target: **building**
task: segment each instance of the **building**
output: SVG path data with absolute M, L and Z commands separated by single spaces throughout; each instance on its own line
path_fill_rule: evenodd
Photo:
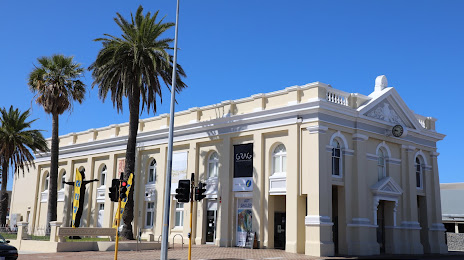
M 456 233 L 464 233 L 464 204 L 461 200 L 464 195 L 464 183 L 440 183 L 441 195 L 442 215 L 442 219 L 447 232 Z
M 394 88 L 388 87 L 386 76 L 379 76 L 375 81 L 374 91 L 368 96 L 356 93 L 347 93 L 320 82 L 290 87 L 279 91 L 187 110 L 176 113 L 173 164 L 172 190 L 174 194 L 178 179 L 189 178 L 194 171 L 196 180 L 207 182 L 207 198 L 194 206 L 192 235 L 196 244 L 210 243 L 220 246 L 232 246 L 243 245 L 248 232 L 254 232 L 261 248 L 281 248 L 287 251 L 317 256 L 328 256 L 336 254 L 353 255 L 447 253 L 441 216 L 440 193 L 436 143 L 445 136 L 435 131 L 436 119 L 415 114 L 407 106 Z M 99 178 L 101 182 L 88 184 L 82 226 L 99 227 L 111 227 L 116 205 L 108 199 L 108 187 L 123 169 L 128 127 L 127 123 L 60 136 L 59 180 L 72 181 L 76 169 L 85 169 L 87 179 Z M 140 121 L 135 176 L 135 208 L 134 229 L 141 228 L 144 237 L 161 235 L 169 116 L 165 114 Z M 49 154 L 36 154 L 36 170 L 16 177 L 13 192 L 12 212 L 20 214 L 28 221 L 30 230 L 46 225 L 48 176 L 50 164 Z M 189 204 L 177 203 L 172 195 L 170 238 L 179 233 L 187 239 Z M 61 185 L 58 206 L 58 219 L 70 225 L 72 190 Z

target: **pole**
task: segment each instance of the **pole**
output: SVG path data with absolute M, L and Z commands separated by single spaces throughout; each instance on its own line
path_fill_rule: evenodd
M 121 206 L 121 199 L 119 196 L 118 203 L 118 210 L 116 214 L 118 216 L 116 221 L 117 225 L 116 230 L 116 234 L 115 251 L 114 260 L 117 260 L 118 252 L 119 233 L 120 220 L 121 216 L 120 214 Z
M 168 144 L 167 164 L 165 188 L 164 203 L 163 226 L 162 235 L 161 260 L 167 260 L 168 250 L 169 222 L 170 215 L 171 189 L 171 184 L 172 162 L 173 139 L 174 117 L 175 100 L 176 80 L 177 55 L 178 29 L 179 7 L 179 0 L 177 0 L 176 14 L 175 35 L 172 78 L 171 91 L 170 118 Z
M 194 184 L 195 186 L 194 179 L 194 173 L 192 173 L 191 176 L 191 183 L 190 202 L 190 229 L 188 237 L 189 237 L 189 243 L 188 256 L 188 260 L 191 260 L 191 253 L 192 229 L 192 214 L 193 210 L 194 194 Z

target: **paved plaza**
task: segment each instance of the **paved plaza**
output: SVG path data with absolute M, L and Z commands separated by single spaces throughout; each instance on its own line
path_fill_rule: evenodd
M 416 260 L 423 259 L 448 259 L 453 260 L 464 259 L 464 253 L 458 252 L 452 252 L 447 255 L 404 256 L 394 255 L 395 256 L 388 255 L 372 257 L 312 257 L 299 254 L 287 253 L 283 250 L 269 249 L 247 249 L 232 247 L 227 248 L 208 245 L 192 246 L 192 259 L 226 259 L 230 260 L 235 259 L 275 259 L 273 260 L 282 259 L 412 259 Z M 104 252 L 86 251 L 84 252 L 41 253 L 25 252 L 20 252 L 19 260 L 62 259 L 70 260 L 95 259 L 114 259 L 114 252 Z M 160 259 L 160 250 L 148 250 L 139 252 L 133 251 L 124 251 L 118 253 L 118 260 L 138 259 L 136 260 L 155 259 Z M 188 247 L 182 248 L 179 246 L 173 249 L 169 249 L 168 255 L 169 259 L 187 259 L 188 253 Z

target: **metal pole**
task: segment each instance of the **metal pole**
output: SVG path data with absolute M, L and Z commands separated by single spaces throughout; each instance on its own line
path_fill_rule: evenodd
M 117 260 L 118 258 L 118 251 L 119 233 L 120 220 L 121 216 L 120 214 L 121 208 L 121 199 L 118 192 L 119 199 L 118 197 L 118 211 L 116 215 L 117 216 L 116 225 L 116 236 L 115 247 L 115 251 L 114 260 Z
M 172 162 L 173 139 L 174 117 L 175 100 L 176 80 L 177 54 L 178 25 L 179 9 L 179 0 L 177 0 L 176 16 L 175 33 L 174 53 L 173 60 L 173 70 L 172 75 L 171 94 L 170 117 L 168 144 L 167 164 L 166 179 L 165 188 L 163 221 L 162 240 L 161 254 L 160 256 L 162 260 L 167 260 L 168 248 L 169 224 L 171 195 L 170 197 L 171 189 L 171 184 Z
M 192 236 L 192 216 L 194 201 L 194 184 L 195 186 L 194 179 L 194 173 L 192 173 L 191 176 L 191 183 L 190 202 L 190 223 L 189 240 L 188 256 L 188 260 L 191 260 L 191 254 Z

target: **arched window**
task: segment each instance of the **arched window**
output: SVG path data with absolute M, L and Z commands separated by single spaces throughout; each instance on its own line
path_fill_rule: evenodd
M 334 139 L 332 143 L 332 175 L 335 176 L 341 176 L 342 163 L 341 156 L 341 147 L 339 141 L 338 141 Z
M 155 183 L 156 179 L 156 161 L 157 160 L 153 159 L 150 164 L 148 172 L 148 176 L 147 183 Z
M 423 187 L 423 181 L 422 172 L 423 172 L 422 168 L 421 164 L 422 166 L 421 159 L 420 161 L 419 157 L 416 157 L 415 163 L 416 179 L 416 186 L 418 189 L 422 189 Z
M 378 159 L 378 180 L 380 180 L 386 177 L 386 167 L 385 160 L 386 162 L 385 156 L 385 152 L 383 148 L 379 148 L 377 153 Z
M 107 170 L 107 168 L 105 164 L 102 168 L 100 176 L 100 186 L 105 186 L 106 182 Z
M 64 189 L 65 188 L 65 184 L 64 183 L 66 180 L 66 171 L 64 170 L 61 176 L 61 189 Z
M 50 177 L 48 172 L 47 172 L 44 182 L 44 190 L 42 191 L 48 191 L 49 185 L 49 181 Z
M 218 177 L 218 170 L 219 158 L 217 152 L 213 152 L 210 156 L 208 160 L 208 178 L 217 177 Z
M 280 144 L 274 149 L 273 156 L 273 175 L 286 175 L 286 149 L 284 145 Z

